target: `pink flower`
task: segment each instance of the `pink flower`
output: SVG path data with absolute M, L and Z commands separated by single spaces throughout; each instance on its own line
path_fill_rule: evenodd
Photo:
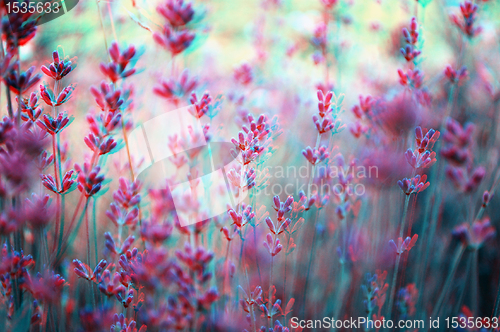
M 77 179 L 78 183 L 77 187 L 79 191 L 83 193 L 87 197 L 93 196 L 95 194 L 100 191 L 102 184 L 104 180 L 104 175 L 99 173 L 101 169 L 100 166 L 94 166 L 91 170 L 91 166 L 87 163 L 84 163 L 83 169 L 78 163 L 74 165 L 75 169 L 78 173 Z
M 478 35 L 482 31 L 481 27 L 474 27 L 475 21 L 475 17 L 478 7 L 477 5 L 470 1 L 465 0 L 460 6 L 460 9 L 462 16 L 460 19 L 456 14 L 451 14 L 450 17 L 451 21 L 468 37 L 471 38 Z
M 273 238 L 271 234 L 269 232 L 266 237 L 266 241 L 263 242 L 264 246 L 267 250 L 272 256 L 276 256 L 282 249 L 283 248 L 281 244 L 280 245 L 280 240 L 276 238 L 276 239 L 273 240 Z
M 246 85 L 250 84 L 253 80 L 253 74 L 251 66 L 247 63 L 244 63 L 238 67 L 237 66 L 234 70 L 234 77 L 235 81 L 245 86 Z
M 156 32 L 153 35 L 154 40 L 160 45 L 164 47 L 171 52 L 173 56 L 181 53 L 190 46 L 195 38 L 195 33 L 187 30 L 174 30 L 166 25 L 161 34 Z
M 11 92 L 15 94 L 19 95 L 23 94 L 37 83 L 38 83 L 41 78 L 41 74 L 33 75 L 35 70 L 35 66 L 30 67 L 26 72 L 22 72 L 19 75 L 19 61 L 17 61 L 11 66 L 9 74 L 3 79 L 8 86 Z
M 153 90 L 154 93 L 160 96 L 168 99 L 172 99 L 176 100 L 181 98 L 192 91 L 197 86 L 198 82 L 196 77 L 189 77 L 189 72 L 186 68 L 182 73 L 178 79 L 172 77 L 167 80 L 162 80 L 159 85 L 156 85 Z
M 70 73 L 76 66 L 70 61 L 66 58 L 61 60 L 57 50 L 53 52 L 53 61 L 48 67 L 44 65 L 41 66 L 41 71 L 46 75 L 57 81 L 60 80 Z
M 312 148 L 308 146 L 305 150 L 302 150 L 302 153 L 305 158 L 313 165 L 315 165 L 321 162 L 330 156 L 327 150 L 326 146 L 322 145 L 319 149 L 313 151 L 313 149 Z
M 475 220 L 472 226 L 468 223 L 463 223 L 460 225 L 455 227 L 452 234 L 461 241 L 463 242 L 463 244 L 473 249 L 478 249 L 489 239 L 495 236 L 496 232 L 494 227 L 491 226 L 490 220 L 487 216 L 481 220 Z
M 40 93 L 41 97 L 45 102 L 48 106 L 59 106 L 63 104 L 68 101 L 71 97 L 72 92 L 74 91 L 74 86 L 71 85 L 63 89 L 59 94 L 57 98 L 56 99 L 51 89 L 44 85 L 40 85 Z
M 109 53 L 112 61 L 108 64 L 102 63 L 100 65 L 100 69 L 102 73 L 114 83 L 121 79 L 127 78 L 132 75 L 136 72 L 135 68 L 126 68 L 129 64 L 133 65 L 132 61 L 136 54 L 136 48 L 132 45 L 123 51 L 121 51 L 116 41 L 113 42 L 109 49 Z
M 390 240 L 389 243 L 392 249 L 399 255 L 406 251 L 410 251 L 411 249 L 415 244 L 418 238 L 418 234 L 414 234 L 412 238 L 408 237 L 404 240 L 404 242 L 402 238 L 398 238 L 398 244 L 395 243 L 394 240 Z
M 172 27 L 179 27 L 183 26 L 187 24 L 192 20 L 194 15 L 194 11 L 191 3 L 185 3 L 184 0 L 168 0 L 163 3 L 157 7 L 157 11 L 165 18 Z

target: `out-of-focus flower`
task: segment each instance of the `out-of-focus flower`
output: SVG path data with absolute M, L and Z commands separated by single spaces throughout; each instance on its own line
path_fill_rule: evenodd
M 457 84 L 458 83 L 459 85 L 465 81 L 468 77 L 468 71 L 466 66 L 464 66 L 460 69 L 455 70 L 451 65 L 447 65 L 444 71 L 444 74 L 449 81 L 453 84 Z
M 108 110 L 113 113 L 123 105 L 124 101 L 121 97 L 122 91 L 115 88 L 113 84 L 108 84 L 103 80 L 100 85 L 100 90 L 93 86 L 89 89 L 94 97 L 96 102 L 103 111 Z
M 100 191 L 102 184 L 104 180 L 104 175 L 99 173 L 101 169 L 100 166 L 94 166 L 91 170 L 91 166 L 87 163 L 84 163 L 83 168 L 78 164 L 75 164 L 74 167 L 78 174 L 77 179 L 78 183 L 77 187 L 79 191 L 87 197 L 93 196 L 95 194 Z
M 486 241 L 496 235 L 495 227 L 491 226 L 490 218 L 486 217 L 481 220 L 475 220 L 472 225 L 466 222 L 460 225 L 455 227 L 452 233 L 455 237 L 459 239 L 463 244 L 472 249 L 478 250 Z
M 236 82 L 245 86 L 249 84 L 253 81 L 253 73 L 252 68 L 248 63 L 244 63 L 239 66 L 235 68 L 234 67 L 233 75 Z
M 42 273 L 37 273 L 36 277 L 32 278 L 26 278 L 26 288 L 32 293 L 33 297 L 43 303 L 52 304 L 58 303 L 61 299 L 62 292 L 63 288 L 66 284 L 65 279 L 61 275 L 53 273 L 53 271 L 46 270 Z
M 18 95 L 23 94 L 37 83 L 38 83 L 41 78 L 41 74 L 33 75 L 36 68 L 35 66 L 30 67 L 26 72 L 20 73 L 19 65 L 19 61 L 16 61 L 11 67 L 9 73 L 4 79 L 5 83 L 9 86 L 10 91 Z
M 470 1 L 467 0 L 460 4 L 460 10 L 462 17 L 459 18 L 457 15 L 453 14 L 449 15 L 451 20 L 467 37 L 471 38 L 477 36 L 482 30 L 482 28 L 475 26 L 475 18 L 478 7 L 477 5 Z
M 111 328 L 110 331 L 113 332 L 145 332 L 147 331 L 147 327 L 146 325 L 142 325 L 138 331 L 136 321 L 130 318 L 131 319 L 126 319 L 124 315 L 122 314 L 119 315 L 115 313 L 113 321 L 114 321 L 112 326 L 111 324 Z
M 465 193 L 471 193 L 476 191 L 484 178 L 486 174 L 485 168 L 481 166 L 466 171 L 462 168 L 450 165 L 447 165 L 445 171 L 446 175 L 452 182 L 456 188 Z
M 413 70 L 409 69 L 408 69 L 406 73 L 402 70 L 398 68 L 398 74 L 400 78 L 399 82 L 403 86 L 411 88 L 419 89 L 422 85 L 423 79 L 423 73 L 418 69 Z
M 139 211 L 138 206 L 141 200 L 140 192 L 141 184 L 139 181 L 131 183 L 124 178 L 119 178 L 119 186 L 118 190 L 114 192 L 113 197 L 114 201 L 110 204 L 110 208 L 105 213 L 116 226 L 123 225 L 128 225 L 134 227 L 138 221 Z
M 465 165 L 470 161 L 472 154 L 470 150 L 473 142 L 473 134 L 475 127 L 471 122 L 463 126 L 455 120 L 449 117 L 446 122 L 446 130 L 443 135 L 443 141 L 445 142 L 445 146 L 441 150 L 441 155 L 455 165 Z
M 2 40 L 7 41 L 7 50 L 12 50 L 19 46 L 23 46 L 35 36 L 37 29 L 37 13 L 28 10 L 15 12 L 13 10 L 8 13 L 10 14 L 2 16 Z M 26 9 L 29 7 L 29 0 L 25 0 L 23 1 L 19 1 L 19 8 L 23 8 L 23 3 Z
M 42 229 L 49 224 L 53 217 L 54 213 L 54 209 L 50 205 L 50 195 L 44 195 L 40 197 L 33 192 L 31 200 L 27 198 L 25 201 L 24 212 L 24 218 L 32 228 L 38 230 Z
M 113 137 L 104 138 L 100 138 L 96 136 L 92 133 L 88 133 L 90 134 L 84 138 L 84 140 L 85 144 L 94 152 L 99 154 L 97 155 L 101 155 L 106 154 L 110 152 L 117 146 L 117 142 L 115 141 Z
M 401 319 L 406 319 L 411 316 L 416 312 L 415 307 L 418 297 L 418 292 L 414 284 L 410 284 L 405 287 L 399 290 L 398 297 L 398 301 L 397 299 L 396 305 L 401 315 Z
M 321 2 L 326 8 L 330 9 L 334 7 L 338 2 L 338 0 L 321 0 Z
M 184 2 L 184 0 L 167 0 L 162 4 L 157 7 L 157 11 L 165 18 L 172 27 L 181 27 L 187 24 L 192 20 L 194 15 L 194 11 L 190 2 Z
M 421 51 L 416 48 L 419 40 L 418 24 L 414 16 L 411 20 L 409 29 L 403 27 L 403 35 L 406 42 L 406 46 L 400 50 L 400 51 L 403 56 L 408 62 L 413 61 L 421 54 Z
M 189 47 L 192 43 L 195 38 L 196 34 L 193 32 L 186 30 L 179 30 L 181 31 L 173 30 L 170 26 L 165 26 L 162 33 L 155 32 L 153 35 L 154 40 L 160 45 L 164 47 L 171 52 L 173 56 L 181 53 Z
M 142 222 L 142 226 L 140 230 L 141 236 L 148 241 L 154 244 L 158 244 L 158 245 L 162 243 L 170 237 L 173 231 L 173 227 L 171 223 L 166 222 L 160 223 L 162 222 L 154 221 L 146 221 Z
M 172 99 L 176 100 L 181 98 L 192 91 L 197 86 L 198 82 L 196 77 L 189 77 L 189 72 L 186 68 L 182 73 L 178 79 L 172 77 L 167 80 L 160 81 L 159 85 L 156 85 L 153 90 L 154 93 L 160 96 L 168 99 Z
M 274 239 L 273 238 L 273 237 L 269 232 L 266 237 L 266 241 L 263 242 L 264 246 L 267 250 L 272 256 L 276 256 L 283 248 L 278 238 Z
M 200 118 L 205 114 L 206 114 L 209 108 L 209 105 L 212 99 L 209 94 L 208 92 L 204 93 L 201 99 L 199 101 L 198 99 L 195 92 L 194 91 L 191 95 L 190 102 L 194 107 L 194 112 L 191 108 L 189 109 L 192 114 L 199 119 Z

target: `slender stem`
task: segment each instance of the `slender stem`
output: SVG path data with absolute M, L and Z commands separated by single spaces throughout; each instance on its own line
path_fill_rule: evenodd
M 315 169 L 316 165 L 313 165 L 312 168 L 312 172 L 310 175 L 308 185 L 307 197 L 308 201 L 310 199 L 311 191 L 311 187 L 315 174 Z M 320 142 L 321 138 L 321 134 L 318 133 L 315 147 L 315 149 L 316 151 L 319 147 Z
M 315 252 L 316 239 L 317 229 L 316 231 L 316 226 L 319 214 L 320 209 L 317 209 L 316 212 L 312 227 L 313 231 L 313 235 L 310 253 L 308 267 L 307 271 L 305 285 L 304 283 L 303 296 L 302 296 L 304 303 L 303 307 L 305 311 L 305 309 L 307 302 L 306 303 L 307 297 L 307 291 L 312 263 Z
M 445 299 L 452 282 L 454 276 L 463 253 L 464 253 L 465 247 L 462 243 L 457 249 L 455 255 L 452 265 L 445 282 L 440 295 L 432 313 L 431 317 L 435 318 L 438 316 L 442 304 Z
M 458 313 L 460 309 L 465 291 L 466 286 L 468 282 L 470 268 L 472 261 L 473 257 L 472 253 L 468 258 L 464 275 L 464 281 L 459 293 L 459 297 L 454 308 L 453 313 Z
M 498 317 L 500 309 L 500 277 L 499 280 L 497 289 L 497 293 L 494 310 L 492 318 L 493 317 Z M 491 327 L 489 331 L 491 332 L 493 329 L 493 327 Z
M 478 309 L 478 251 L 475 247 L 472 253 L 473 256 L 472 261 L 472 281 L 471 279 L 472 285 L 471 289 L 472 291 L 472 306 L 473 314 L 476 314 L 475 315 L 479 314 Z
M 91 260 L 90 233 L 90 225 L 88 214 L 88 210 L 86 207 L 83 213 L 84 213 L 85 217 L 86 230 L 87 250 L 87 259 L 88 265 L 92 267 L 94 265 Z M 90 282 L 89 284 L 91 292 L 91 298 L 93 306 L 93 308 L 96 308 L 95 298 L 94 291 L 94 286 L 93 282 Z M 87 197 L 85 205 L 87 208 L 89 203 L 89 198 Z
M 389 304 L 388 311 L 388 321 L 392 315 L 392 309 L 394 301 L 397 279 L 398 272 L 401 256 L 402 253 L 397 253 L 396 262 L 393 274 Z M 399 238 L 402 239 L 404 231 L 405 224 L 408 208 L 410 197 L 410 195 L 406 195 L 404 204 L 403 215 L 400 226 Z M 399 240 L 396 241 L 399 243 Z
M 272 299 L 272 295 L 273 277 L 273 273 L 274 257 L 275 256 L 271 255 L 270 278 L 270 283 L 268 296 L 269 312 L 269 326 L 271 330 L 273 328 L 272 323 L 273 314 L 272 310 L 273 306 Z M 273 243 L 275 243 L 275 236 L 273 236 Z

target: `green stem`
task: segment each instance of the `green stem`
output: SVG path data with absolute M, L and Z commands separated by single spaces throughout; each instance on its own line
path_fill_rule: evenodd
M 388 320 L 390 320 L 392 315 L 392 309 L 394 301 L 397 279 L 398 271 L 400 262 L 401 254 L 403 253 L 397 253 L 395 268 L 394 269 L 392 281 L 390 298 L 388 310 Z M 403 215 L 400 226 L 399 238 L 403 238 L 405 224 L 408 208 L 410 197 L 410 195 L 406 195 L 405 200 L 404 206 Z M 398 239 L 395 243 L 399 243 Z
M 431 317 L 436 318 L 440 311 L 442 304 L 445 299 L 452 282 L 454 276 L 463 253 L 464 253 L 465 247 L 462 243 L 457 249 L 455 255 L 452 265 L 445 282 L 440 295 L 432 313 Z

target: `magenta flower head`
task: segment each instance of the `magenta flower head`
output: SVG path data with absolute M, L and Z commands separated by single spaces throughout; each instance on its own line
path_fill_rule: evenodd
M 423 80 L 423 73 L 418 69 L 413 70 L 409 69 L 406 73 L 402 70 L 398 68 L 398 74 L 400 78 L 399 82 L 402 86 L 412 88 L 418 89 L 422 86 Z
M 192 114 L 199 119 L 200 118 L 205 114 L 207 113 L 209 109 L 209 105 L 212 100 L 208 92 L 205 92 L 200 100 L 198 100 L 198 99 L 195 92 L 191 93 L 190 103 L 194 106 L 194 110 L 190 109 L 189 109 Z
M 404 242 L 402 238 L 398 238 L 398 242 L 397 246 L 394 240 L 390 240 L 389 243 L 391 247 L 396 253 L 398 255 L 399 255 L 406 251 L 410 251 L 413 247 L 418 239 L 418 235 L 416 234 L 412 237 L 406 237 Z
M 19 61 L 16 61 L 11 67 L 9 73 L 4 79 L 5 83 L 9 86 L 10 91 L 18 95 L 23 94 L 37 83 L 38 83 L 41 78 L 41 74 L 34 75 L 35 66 L 30 67 L 26 72 L 22 72 L 19 76 Z
M 74 88 L 73 84 L 63 89 L 56 98 L 54 95 L 52 90 L 48 87 L 44 85 L 40 85 L 40 93 L 41 97 L 48 106 L 59 106 L 63 104 L 69 100 L 74 89 Z
M 192 43 L 195 37 L 195 33 L 187 30 L 176 31 L 169 27 L 165 26 L 161 34 L 156 32 L 153 35 L 154 40 L 160 45 L 167 49 L 174 56 L 181 53 L 189 47 Z
M 157 11 L 167 20 L 170 26 L 178 28 L 186 25 L 192 20 L 194 15 L 194 11 L 191 3 L 187 2 L 185 4 L 184 0 L 168 0 L 163 3 L 157 7 Z
M 102 184 L 104 180 L 104 175 L 99 173 L 101 169 L 100 166 L 96 166 L 91 169 L 91 167 L 88 163 L 84 163 L 83 169 L 78 163 L 73 166 L 78 173 L 77 181 L 78 181 L 77 189 L 81 192 L 87 197 L 89 197 L 95 194 L 100 191 Z
M 104 81 L 102 81 L 98 90 L 95 86 L 90 87 L 90 91 L 94 97 L 97 104 L 103 111 L 108 110 L 112 112 L 116 111 L 125 101 L 121 98 L 122 91 L 115 88 L 113 84 L 108 84 Z
M 321 134 L 328 132 L 335 128 L 335 126 L 331 119 L 327 118 L 319 118 L 315 115 L 314 114 L 312 118 L 317 130 Z
M 468 223 L 463 223 L 460 225 L 455 227 L 452 233 L 454 237 L 460 240 L 465 245 L 469 248 L 476 250 L 480 248 L 487 240 L 495 236 L 496 234 L 495 228 L 491 226 L 490 220 L 487 216 L 481 220 L 475 220 L 472 226 Z
M 450 65 L 447 65 L 444 71 L 444 73 L 446 77 L 452 84 L 456 84 L 458 83 L 459 85 L 465 81 L 468 77 L 468 71 L 466 66 L 464 66 L 460 69 L 456 70 Z
M 53 176 L 49 174 L 50 175 L 41 175 L 42 183 L 47 189 L 57 194 L 62 194 L 60 195 L 66 194 L 70 192 L 75 189 L 76 185 L 76 181 L 74 177 L 74 170 L 69 170 L 71 171 L 66 172 L 62 180 L 62 188 L 59 190 L 56 185 L 56 183 Z
M 451 20 L 467 37 L 471 38 L 478 35 L 482 31 L 482 27 L 474 27 L 475 22 L 475 18 L 478 6 L 472 2 L 467 0 L 460 4 L 460 9 L 462 17 L 459 18 L 456 14 L 449 15 Z
M 112 326 L 111 324 L 111 332 L 145 332 L 147 331 L 147 327 L 146 325 L 142 325 L 138 331 L 136 321 L 131 318 L 127 320 L 123 314 L 118 315 L 115 312 L 113 321 L 114 321 Z
M 132 75 L 136 72 L 135 68 L 126 68 L 130 64 L 132 65 L 128 67 L 132 67 L 135 61 L 134 58 L 136 54 L 136 48 L 132 45 L 123 51 L 121 51 L 116 41 L 114 41 L 109 49 L 109 53 L 112 61 L 108 64 L 102 63 L 100 65 L 100 69 L 103 74 L 107 77 L 115 84 L 119 79 L 128 77 Z
M 424 136 L 423 133 L 421 126 L 417 126 L 415 130 L 415 136 L 416 136 L 415 140 L 417 148 L 419 153 L 423 153 L 426 151 L 432 151 L 433 147 L 440 135 L 440 132 L 430 128 Z
M 85 143 L 91 150 L 99 155 L 103 155 L 108 153 L 112 151 L 117 145 L 117 143 L 114 139 L 113 137 L 103 138 L 96 136 L 91 132 L 90 134 L 83 139 Z
M 429 182 L 426 182 L 427 178 L 427 175 L 423 174 L 425 175 L 419 176 L 421 175 L 417 175 L 413 178 L 409 179 L 405 178 L 401 180 L 398 181 L 398 184 L 401 190 L 407 195 L 415 194 L 421 192 L 427 188 L 430 184 Z
M 273 207 L 278 213 L 279 214 L 283 215 L 286 213 L 290 212 L 292 209 L 292 204 L 294 203 L 294 199 L 293 196 L 288 196 L 286 200 L 283 202 L 281 202 L 279 196 L 277 196 L 277 195 L 273 197 Z
M 60 112 L 57 118 L 52 118 L 51 116 L 44 114 L 43 119 L 39 119 L 36 123 L 40 128 L 45 130 L 49 135 L 54 135 L 60 132 L 71 123 L 72 119 L 67 116 L 65 112 Z
M 264 246 L 271 256 L 275 256 L 281 251 L 283 247 L 280 243 L 280 241 L 277 237 L 274 241 L 272 236 L 269 232 L 266 237 L 266 241 L 262 242 Z
M 319 149 L 313 151 L 313 149 L 312 148 L 308 146 L 305 150 L 302 150 L 302 153 L 305 158 L 313 165 L 315 165 L 321 162 L 326 159 L 330 156 L 328 151 L 327 150 L 326 146 L 322 145 Z
M 410 149 L 408 149 L 405 154 L 405 156 L 409 165 L 415 169 L 431 167 L 436 161 L 436 157 L 435 159 L 436 152 L 425 151 L 424 153 L 420 154 L 417 150 L 413 151 Z
M 71 72 L 75 67 L 76 69 L 76 64 L 73 63 L 66 58 L 65 59 L 61 59 L 59 54 L 57 50 L 53 52 L 53 62 L 48 65 L 48 67 L 44 65 L 41 66 L 41 71 L 46 75 L 57 81 L 61 80 L 63 78 Z
M 414 16 L 411 20 L 409 29 L 404 27 L 402 32 L 406 42 L 406 46 L 400 50 L 405 59 L 409 62 L 414 60 L 418 56 L 421 54 L 421 50 L 416 49 L 417 44 L 419 40 L 418 24 Z
M 32 92 L 29 98 L 21 97 L 20 101 L 17 96 L 15 101 L 17 101 L 22 113 L 22 119 L 25 121 L 32 120 L 30 121 L 35 122 L 42 113 L 42 109 L 38 108 L 38 98 L 36 93 Z
M 238 213 L 232 209 L 228 209 L 228 213 L 234 225 L 241 229 L 241 228 L 247 224 L 252 221 L 255 216 L 255 214 L 252 210 L 252 208 L 249 204 L 248 206 L 244 207 L 242 213 Z

